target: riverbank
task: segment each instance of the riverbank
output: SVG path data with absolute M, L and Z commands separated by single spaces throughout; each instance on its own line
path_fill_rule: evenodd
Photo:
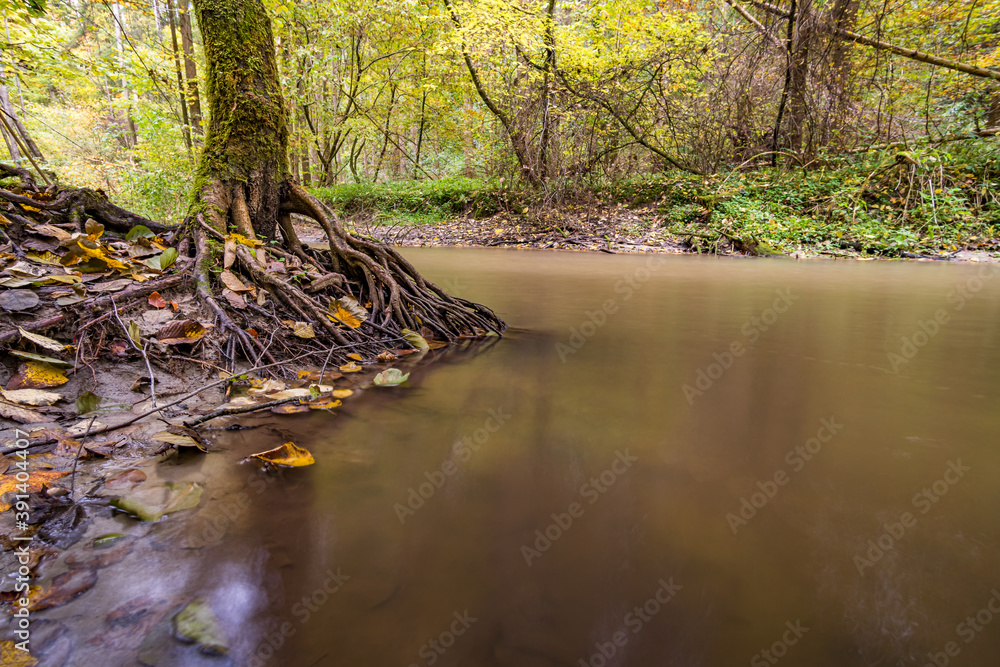
M 761 168 L 704 176 L 674 173 L 640 177 L 609 183 L 594 180 L 535 193 L 508 187 L 504 183 L 461 178 L 436 181 L 349 185 L 314 189 L 315 194 L 346 220 L 357 233 L 402 246 L 467 246 L 584 249 L 608 252 L 682 252 L 803 257 L 970 259 L 996 258 L 1000 252 L 1000 167 L 1000 153 L 996 139 L 906 150 L 896 147 L 811 163 L 806 170 Z

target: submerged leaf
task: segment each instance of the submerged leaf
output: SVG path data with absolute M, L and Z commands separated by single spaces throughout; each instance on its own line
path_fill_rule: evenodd
M 377 386 L 396 386 L 406 381 L 409 377 L 409 373 L 404 374 L 399 369 L 391 368 L 379 373 L 374 378 L 374 384 Z
M 257 459 L 267 464 L 291 467 L 299 467 L 311 465 L 315 463 L 314 457 L 308 450 L 301 448 L 291 442 L 287 442 L 276 448 L 266 451 L 254 454 L 242 460 L 245 462 L 253 459 Z
M 155 434 L 151 436 L 152 440 L 163 442 L 180 447 L 194 447 L 207 454 L 208 450 L 207 447 L 208 443 L 193 429 L 179 425 L 171 425 L 164 431 Z
M 174 631 L 175 636 L 183 642 L 196 644 L 201 652 L 212 655 L 224 655 L 228 653 L 228 645 L 217 618 L 205 600 L 200 598 L 185 606 L 173 619 Z
M 183 482 L 181 483 L 168 483 L 162 487 L 147 489 L 140 489 L 133 494 L 111 500 L 112 505 L 144 521 L 151 522 L 157 521 L 164 515 L 186 509 L 193 508 L 199 504 L 203 488 L 195 482 Z

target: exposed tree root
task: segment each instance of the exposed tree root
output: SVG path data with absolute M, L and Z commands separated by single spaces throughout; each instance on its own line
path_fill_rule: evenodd
M 54 186 L 40 190 L 29 171 L 0 164 L 0 176 L 19 180 L 0 192 L 0 209 L 11 262 L 26 258 L 25 248 L 38 248 L 37 226 L 50 225 L 75 235 L 61 240 L 59 252 L 71 273 L 76 262 L 70 251 L 96 245 L 86 238 L 98 222 L 108 232 L 95 247 L 101 252 L 128 247 L 121 239 L 140 224 L 160 236 L 160 243 L 178 248 L 179 258 L 157 278 L 141 263 L 120 255 L 127 267 L 104 272 L 108 280 L 140 275 L 137 282 L 114 296 L 122 311 L 144 302 L 135 298 L 157 292 L 169 300 L 174 293 L 192 292 L 201 308 L 201 321 L 212 328 L 207 340 L 221 353 L 202 362 L 216 362 L 231 370 L 242 357 L 250 367 L 266 364 L 281 373 L 281 361 L 319 350 L 332 351 L 335 360 L 346 361 L 348 352 L 370 359 L 407 344 L 406 330 L 440 341 L 502 333 L 506 325 L 488 308 L 451 295 L 424 278 L 394 248 L 349 235 L 335 216 L 301 186 L 287 180 L 262 191 L 258 185 L 213 180 L 203 187 L 191 217 L 178 227 L 169 227 L 117 207 L 98 191 Z M 29 331 L 77 327 L 79 333 L 94 323 L 95 311 L 110 306 L 112 296 L 87 294 L 85 300 L 58 308 L 43 298 L 43 307 L 32 320 L 18 324 Z M 302 244 L 291 221 L 294 214 L 312 220 L 324 230 L 327 242 L 321 251 Z M 10 342 L 19 334 L 15 327 L 0 322 L 0 343 Z M 345 318 L 337 303 L 363 308 L 356 320 Z M 275 210 L 273 226 L 260 218 Z

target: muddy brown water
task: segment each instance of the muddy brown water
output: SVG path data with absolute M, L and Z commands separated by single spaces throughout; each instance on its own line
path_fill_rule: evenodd
M 166 519 L 139 541 L 126 559 L 101 571 L 96 588 L 45 618 L 77 629 L 68 664 L 135 664 L 135 637 L 163 628 L 108 623 L 106 613 L 132 600 L 177 602 L 198 595 L 210 601 L 232 646 L 232 662 L 239 665 L 508 666 L 591 665 L 993 665 L 1000 654 L 999 447 L 1000 271 L 984 265 L 713 259 L 695 257 L 408 248 L 405 253 L 427 276 L 464 297 L 492 305 L 512 326 L 509 336 L 474 352 L 455 351 L 414 369 L 409 387 L 367 391 L 332 418 L 321 413 L 271 420 L 262 428 L 218 435 L 221 452 L 159 464 L 155 476 L 207 483 L 200 509 Z M 317 464 L 268 477 L 234 461 L 288 438 L 312 450 Z M 221 664 L 171 640 L 161 646 L 158 664 Z

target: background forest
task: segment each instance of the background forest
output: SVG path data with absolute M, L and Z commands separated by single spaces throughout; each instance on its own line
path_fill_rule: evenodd
M 669 218 L 674 225 L 708 224 L 717 205 L 732 207 L 726 220 L 758 221 L 752 233 L 766 238 L 776 219 L 807 215 L 835 226 L 874 224 L 858 237 L 875 250 L 913 249 L 930 237 L 939 245 L 995 234 L 996 132 L 1000 125 L 1000 2 L 993 0 L 796 0 L 774 4 L 762 1 L 516 0 L 264 0 L 273 23 L 284 96 L 290 111 L 290 169 L 294 177 L 326 200 L 346 204 L 356 197 L 419 199 L 408 211 L 415 218 L 467 207 L 485 192 L 526 191 L 537 201 L 562 201 L 588 191 L 633 200 L 655 183 L 645 198 L 674 201 Z M 5 139 L 14 162 L 43 161 L 66 183 L 102 188 L 117 204 L 165 222 L 178 222 L 185 212 L 204 125 L 201 35 L 186 0 L 119 1 L 51 0 L 44 6 L 4 0 L 2 101 Z M 745 203 L 748 191 L 769 193 Z

